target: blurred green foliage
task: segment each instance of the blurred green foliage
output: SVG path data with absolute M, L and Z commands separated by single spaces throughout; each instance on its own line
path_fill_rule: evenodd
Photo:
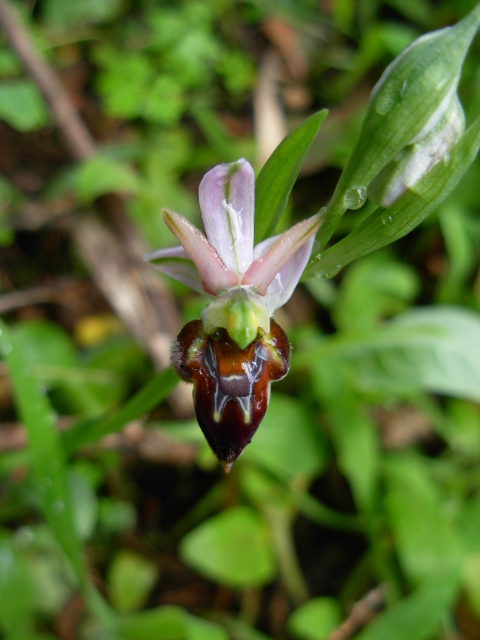
M 12 309 L 1 324 L 0 412 L 3 423 L 22 422 L 28 434 L 28 447 L 0 452 L 0 631 L 7 640 L 63 638 L 74 621 L 77 637 L 87 639 L 177 640 L 286 638 L 321 640 L 348 616 L 353 603 L 379 584 L 385 591 L 385 610 L 359 622 L 358 640 L 411 640 L 460 638 L 475 640 L 480 632 L 480 162 L 476 161 L 452 194 L 409 236 L 345 267 L 333 280 L 310 279 L 281 313 L 294 348 L 290 375 L 275 388 L 264 423 L 229 477 L 222 475 L 195 422 L 173 418 L 165 398 L 178 382 L 170 370 L 156 375 L 141 348 L 107 317 L 100 320 L 99 336 L 81 333 L 82 311 L 62 315 L 46 304 L 30 315 Z M 31 202 L 52 209 L 65 200 L 81 210 L 111 191 L 123 193 L 132 220 L 148 245 L 155 249 L 173 242 L 158 214 L 166 206 L 199 220 L 195 189 L 203 172 L 216 163 L 254 156 L 253 96 L 265 50 L 303 58 L 306 73 L 294 78 L 286 71 L 276 86 L 289 131 L 303 121 L 303 133 L 312 141 L 327 106 L 331 111 L 312 144 L 290 198 L 288 214 L 296 221 L 326 205 L 357 138 L 371 89 L 385 67 L 415 36 L 460 20 L 475 4 L 469 0 L 388 0 L 283 1 L 44 0 L 15 3 L 37 47 L 62 74 L 88 123 L 103 143 L 98 156 L 72 168 L 57 154 L 42 156 L 42 141 L 30 158 L 28 148 L 53 125 L 39 93 L 3 40 L 0 44 L 0 136 L 5 141 L 0 192 L 1 292 L 36 286 L 51 269 L 75 276 L 86 273 L 68 245 L 59 267 L 46 239 L 56 228 L 21 228 L 22 213 Z M 102 438 L 141 418 L 149 434 L 196 452 L 187 465 L 131 461 L 131 452 L 98 445 Z M 284 143 L 285 163 L 266 165 L 256 184 L 270 207 L 257 232 L 262 236 L 284 210 L 302 160 L 292 154 L 298 131 Z M 476 41 L 467 57 L 460 89 L 469 125 L 480 112 L 480 46 Z M 168 281 L 185 321 L 197 316 L 205 303 Z M 343 216 L 333 241 L 359 230 L 372 212 L 370 206 Z M 42 180 L 27 189 L 12 148 L 24 153 L 25 173 L 37 172 Z M 282 50 L 270 29 L 281 21 L 295 42 Z M 282 169 L 284 190 L 269 188 Z M 300 87 L 304 98 L 299 107 L 290 96 Z

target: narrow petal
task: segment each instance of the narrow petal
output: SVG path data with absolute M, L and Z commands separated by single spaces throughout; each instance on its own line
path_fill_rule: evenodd
M 173 247 L 163 248 L 144 255 L 143 258 L 146 261 L 154 262 L 156 260 L 160 260 L 166 258 L 180 258 L 189 259 L 187 254 L 182 246 L 175 246 Z
M 271 316 L 275 310 L 284 305 L 291 296 L 308 262 L 312 249 L 314 241 L 313 235 L 294 255 L 289 261 L 274 278 L 268 287 L 264 297 L 264 301 Z M 256 246 L 254 250 L 254 259 L 261 258 L 276 241 L 281 236 L 276 236 L 267 239 Z
M 251 264 L 253 257 L 254 218 L 254 185 L 255 181 L 253 169 L 246 160 L 241 159 L 234 163 L 218 165 L 204 176 L 199 188 L 199 198 L 206 235 L 211 245 L 215 248 L 227 267 L 241 276 Z
M 309 239 L 313 237 L 322 223 L 323 213 L 317 213 L 317 214 L 299 223 L 278 237 L 278 238 L 268 249 L 264 255 L 254 260 L 242 278 L 242 284 L 253 286 L 260 295 L 265 295 L 270 284 L 276 276 L 287 264 L 294 256 L 297 252 Z
M 203 234 L 184 217 L 164 208 L 162 214 L 166 224 L 182 245 L 184 249 L 197 268 L 203 290 L 210 295 L 215 295 L 223 290 L 237 286 L 239 279 L 236 273 L 227 268 L 215 249 L 209 243 Z
M 182 246 L 157 250 L 144 256 L 144 259 L 151 262 L 155 268 L 189 287 L 194 290 L 204 295 L 205 293 L 201 285 L 200 277 L 194 264 L 190 259 Z

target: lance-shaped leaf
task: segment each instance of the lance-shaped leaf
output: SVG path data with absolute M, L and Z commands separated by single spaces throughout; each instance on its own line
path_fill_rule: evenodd
M 323 213 L 318 213 L 313 216 L 299 223 L 286 232 L 279 236 L 275 243 L 269 248 L 263 256 L 253 261 L 242 280 L 242 284 L 253 286 L 260 295 L 265 295 L 270 284 L 278 273 L 282 270 L 298 251 L 317 231 L 322 223 Z
M 326 109 L 312 115 L 282 140 L 265 164 L 257 178 L 255 186 L 256 192 L 255 239 L 256 244 L 261 241 L 273 231 L 282 214 L 287 206 L 290 194 L 297 178 L 304 159 L 311 145 L 317 134 L 322 122 L 329 113 Z
M 206 174 L 199 185 L 199 199 L 206 235 L 212 247 L 214 247 L 227 267 L 240 275 L 245 272 L 252 260 L 253 250 L 254 202 L 255 179 L 252 167 L 246 160 L 242 159 L 234 163 L 218 165 Z
M 184 217 L 169 210 L 163 208 L 162 213 L 165 223 L 180 242 L 188 255 L 195 265 L 199 273 L 202 286 L 205 292 L 214 295 L 225 289 L 232 288 L 238 285 L 238 275 L 226 266 L 216 250 L 212 248 L 207 239 L 201 232 Z
M 475 158 L 480 148 L 480 116 L 467 130 L 453 149 L 449 159 L 444 158 L 388 208 L 375 210 L 360 226 L 342 240 L 324 252 L 313 256 L 304 274 L 304 279 L 317 275 L 326 278 L 334 276 L 344 266 L 354 260 L 383 247 L 404 236 L 417 226 L 451 193 Z
M 417 138 L 425 136 L 447 113 L 455 97 L 463 63 L 467 51 L 480 23 L 480 4 L 473 11 L 454 27 L 440 30 L 424 36 L 413 42 L 386 70 L 373 92 L 359 140 L 343 172 L 327 210 L 324 224 L 317 238 L 316 246 L 321 249 L 330 239 L 340 218 L 348 208 L 356 209 L 366 200 L 366 189 L 375 176 L 406 146 L 415 142 Z M 356 193 L 362 195 L 357 201 Z

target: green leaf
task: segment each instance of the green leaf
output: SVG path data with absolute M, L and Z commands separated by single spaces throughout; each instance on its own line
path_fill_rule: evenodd
M 387 488 L 386 501 L 388 515 L 401 565 L 412 581 L 419 583 L 444 576 L 456 576 L 459 572 L 461 563 L 460 544 L 448 517 L 448 506 L 444 503 L 434 483 L 429 477 L 425 462 L 418 455 L 400 454 L 388 458 L 384 465 Z
M 331 435 L 335 448 L 338 464 L 348 481 L 359 509 L 370 512 L 374 504 L 379 455 L 378 440 L 374 423 L 368 417 L 364 404 L 352 390 L 346 376 L 344 367 L 335 362 L 318 360 L 313 367 L 313 383 L 315 392 L 325 408 Z
M 8 638 L 23 638 L 33 631 L 34 608 L 33 587 L 25 560 L 20 555 L 8 541 L 2 540 L 0 544 L 0 627 L 5 633 Z
M 62 407 L 72 412 L 91 415 L 99 414 L 107 408 L 102 401 L 106 391 L 106 387 L 116 386 L 118 382 L 113 372 L 95 372 L 84 369 L 79 360 L 74 343 L 68 334 L 59 325 L 45 320 L 35 319 L 16 324 L 12 331 L 17 341 L 21 343 L 23 352 L 30 365 L 35 376 L 50 389 L 54 388 L 61 392 Z M 100 384 L 100 391 L 95 384 L 97 380 Z
M 121 0 L 69 0 L 67 3 L 62 0 L 47 0 L 41 5 L 42 17 L 48 26 L 60 29 L 77 28 L 83 24 L 93 24 L 102 22 L 113 19 L 119 12 L 122 6 Z
M 170 367 L 164 371 L 158 374 L 116 412 L 106 417 L 96 420 L 81 420 L 63 434 L 65 450 L 70 454 L 80 447 L 97 442 L 101 438 L 111 433 L 118 431 L 129 422 L 139 418 L 159 404 L 171 392 L 178 382 L 178 378 Z
M 73 499 L 75 524 L 78 535 L 81 540 L 87 540 L 92 534 L 98 519 L 98 502 L 97 495 L 90 483 L 79 473 L 72 471 L 69 474 L 69 485 L 71 494 Z
M 251 508 L 239 506 L 227 510 L 209 519 L 187 534 L 180 543 L 180 554 L 183 561 L 199 573 L 209 579 L 232 588 L 247 588 L 267 584 L 274 576 L 276 569 L 267 526 L 258 513 Z
M 48 121 L 48 114 L 42 96 L 36 87 L 31 81 L 25 80 L 16 80 L 0 83 L 0 118 L 17 130 L 22 132 L 38 130 L 45 126 Z
M 189 640 L 188 626 L 185 611 L 178 607 L 172 606 L 163 606 L 155 609 L 139 613 L 129 615 L 117 621 L 114 627 L 115 632 L 124 640 L 168 640 Z
M 291 367 L 312 366 L 320 360 L 340 358 L 353 368 L 353 379 L 358 388 L 365 390 L 381 390 L 397 393 L 409 393 L 420 390 L 480 401 L 480 361 L 477 350 L 471 346 L 480 344 L 480 314 L 456 307 L 437 307 L 433 308 L 419 308 L 406 312 L 392 321 L 370 331 L 346 333 L 322 340 L 315 345 L 311 344 L 305 352 L 295 351 Z
M 151 591 L 159 576 L 159 569 L 150 561 L 136 553 L 124 549 L 116 555 L 108 571 L 107 580 L 111 602 L 120 613 L 129 613 L 138 610 L 145 605 Z
M 287 630 L 292 636 L 301 640 L 325 640 L 329 635 L 340 623 L 342 619 L 342 615 L 338 601 L 329 597 L 320 597 L 311 600 L 295 610 L 289 617 L 287 623 Z
M 349 268 L 342 279 L 333 312 L 334 321 L 337 329 L 348 330 L 362 329 L 375 326 L 385 317 L 398 314 L 406 309 L 406 303 L 412 302 L 419 290 L 419 279 L 414 269 L 406 264 L 390 259 L 382 253 L 372 255 L 363 259 Z M 325 282 L 327 281 L 314 279 L 310 282 Z
M 59 433 L 55 427 L 55 420 L 47 398 L 41 392 L 38 384 L 31 371 L 30 365 L 23 352 L 21 341 L 17 341 L 7 325 L 0 319 L 0 347 L 8 365 L 17 405 L 21 420 L 26 426 L 32 458 L 33 469 L 36 477 L 37 494 L 45 519 L 52 529 L 60 545 L 70 559 L 78 580 L 83 584 L 86 578 L 84 559 L 74 523 L 74 509 L 67 478 L 65 457 Z
M 289 197 L 307 152 L 319 130 L 321 124 L 327 115 L 328 110 L 322 110 L 311 116 L 291 133 L 281 142 L 267 161 L 256 179 L 255 190 L 255 243 L 260 242 L 273 231 L 288 203 Z
M 449 157 L 438 162 L 409 190 L 405 191 L 390 207 L 377 209 L 352 232 L 343 239 L 322 253 L 314 253 L 304 273 L 304 279 L 315 275 L 327 278 L 333 277 L 348 263 L 385 246 L 404 236 L 417 226 L 453 191 L 476 156 L 480 147 L 480 116 L 469 128 L 454 147 Z
M 425 584 L 411 595 L 397 602 L 377 617 L 362 631 L 356 636 L 356 640 L 426 640 L 432 637 L 442 617 L 446 612 L 455 591 L 455 581 L 447 578 L 443 580 L 437 580 Z
M 229 636 L 226 630 L 218 624 L 190 615 L 187 616 L 188 636 L 188 640 L 229 640 Z
M 140 181 L 138 175 L 128 166 L 117 161 L 103 157 L 97 156 L 85 161 L 78 169 L 76 175 L 75 184 L 77 195 L 81 203 L 86 204 L 90 203 L 100 196 L 114 192 L 129 193 L 137 193 L 140 187 Z
M 268 410 L 260 428 L 244 454 L 244 459 L 253 461 L 263 466 L 278 477 L 289 481 L 296 477 L 310 478 L 321 472 L 326 467 L 328 456 L 328 449 L 325 441 L 318 430 L 313 417 L 303 403 L 292 398 L 278 394 L 272 394 Z

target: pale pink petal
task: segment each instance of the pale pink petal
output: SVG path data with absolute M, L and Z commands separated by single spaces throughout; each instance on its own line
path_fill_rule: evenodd
M 144 256 L 145 260 L 150 261 L 155 268 L 200 293 L 206 294 L 201 285 L 200 277 L 194 264 L 190 259 L 182 246 L 157 250 Z
M 197 268 L 203 290 L 210 295 L 215 295 L 224 290 L 232 288 L 238 285 L 239 281 L 238 275 L 233 271 L 227 268 L 215 249 L 211 246 L 204 235 L 184 217 L 164 208 L 162 214 L 166 224 L 182 245 L 184 249 Z
M 270 246 L 263 256 L 254 260 L 242 278 L 242 284 L 245 285 L 253 286 L 260 295 L 265 295 L 270 284 L 275 277 L 287 264 L 304 244 L 315 235 L 323 219 L 323 213 L 317 213 L 317 214 L 299 223 L 278 237 L 275 243 Z
M 199 198 L 206 235 L 211 245 L 215 248 L 227 267 L 241 276 L 251 264 L 253 257 L 254 218 L 254 191 L 255 179 L 252 167 L 246 160 L 241 159 L 234 163 L 218 165 L 204 176 L 199 186 Z
M 264 300 L 270 315 L 277 309 L 284 305 L 291 296 L 309 260 L 314 241 L 313 235 L 294 255 L 290 260 L 273 279 L 267 289 Z M 258 244 L 254 249 L 254 259 L 261 258 L 276 241 L 281 236 L 274 236 Z

